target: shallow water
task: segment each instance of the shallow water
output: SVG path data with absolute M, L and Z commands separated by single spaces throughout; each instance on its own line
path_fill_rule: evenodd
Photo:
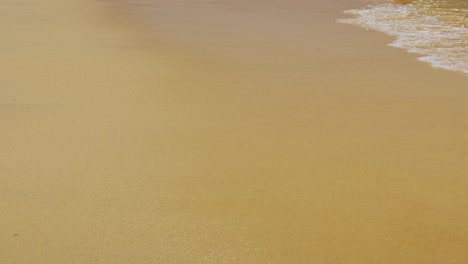
M 434 67 L 468 74 L 468 3 L 464 1 L 454 0 L 418 0 L 406 5 L 387 3 L 374 4 L 361 9 L 355 9 L 344 12 L 353 15 L 353 18 L 341 19 L 337 22 L 353 24 L 366 28 L 384 32 L 397 38 L 390 46 L 402 48 L 411 53 L 420 54 L 419 60 L 429 63 Z

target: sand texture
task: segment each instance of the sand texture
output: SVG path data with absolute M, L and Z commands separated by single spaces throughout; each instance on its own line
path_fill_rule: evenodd
M 392 40 L 384 35 L 335 22 L 342 10 L 361 5 L 363 1 L 265 1 L 239 1 L 234 7 L 202 0 L 162 1 L 155 7 L 142 0 L 128 6 L 107 1 L 75 0 L 23 0 L 0 2 L 0 264 L 79 264 L 222 263 L 457 264 L 468 263 L 468 78 L 460 74 L 434 69 L 402 51 L 385 46 Z

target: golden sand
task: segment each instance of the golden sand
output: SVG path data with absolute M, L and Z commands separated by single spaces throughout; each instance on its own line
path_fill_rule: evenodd
M 334 23 L 341 11 L 353 5 L 342 0 L 317 7 L 315 16 L 299 2 L 265 10 L 261 21 L 247 14 L 237 28 L 227 15 L 218 23 L 209 23 L 212 13 L 188 4 L 161 11 L 167 16 L 154 17 L 161 27 L 149 27 L 153 42 L 135 25 L 124 23 L 123 15 L 107 3 L 81 0 L 4 1 L 0 5 L 0 73 L 0 174 L 2 181 L 0 188 L 0 263 L 357 263 L 466 263 L 468 259 L 468 164 L 468 79 L 463 75 L 433 69 L 400 50 L 385 47 L 389 40 L 384 35 Z M 261 11 L 260 0 L 245 7 Z M 196 34 L 184 29 L 202 29 Z M 193 18 L 201 13 L 206 20 Z M 227 28 L 231 34 L 222 34 Z
M 412 2 L 414 0 L 396 0 L 393 2 L 400 4 L 404 4 L 402 5 L 407 4 L 408 4 Z

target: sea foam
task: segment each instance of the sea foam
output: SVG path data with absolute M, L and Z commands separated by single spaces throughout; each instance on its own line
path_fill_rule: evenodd
M 411 53 L 415 53 L 420 55 L 419 60 L 430 64 L 434 67 L 459 72 L 468 75 L 468 27 L 462 24 L 450 23 L 450 20 L 444 19 L 450 9 L 446 9 L 443 11 L 416 4 L 400 5 L 388 3 L 371 5 L 365 8 L 345 11 L 345 13 L 353 15 L 353 18 L 339 19 L 337 22 L 357 25 L 365 28 L 384 32 L 389 35 L 396 37 L 395 41 L 388 45 L 404 49 Z M 458 9 L 454 13 L 458 15 L 466 15 Z

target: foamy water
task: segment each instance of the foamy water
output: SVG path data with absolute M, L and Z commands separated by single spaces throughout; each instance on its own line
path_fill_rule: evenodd
M 421 0 L 405 5 L 401 5 L 389 3 L 383 3 L 371 5 L 362 9 L 358 9 L 345 11 L 345 13 L 353 15 L 353 18 L 341 19 L 337 21 L 340 23 L 354 24 L 369 29 L 380 31 L 396 37 L 396 39 L 390 46 L 402 48 L 412 53 L 421 54 L 419 60 L 425 62 L 429 63 L 434 67 L 463 73 L 468 75 L 468 6 L 467 2 L 458 0 Z

